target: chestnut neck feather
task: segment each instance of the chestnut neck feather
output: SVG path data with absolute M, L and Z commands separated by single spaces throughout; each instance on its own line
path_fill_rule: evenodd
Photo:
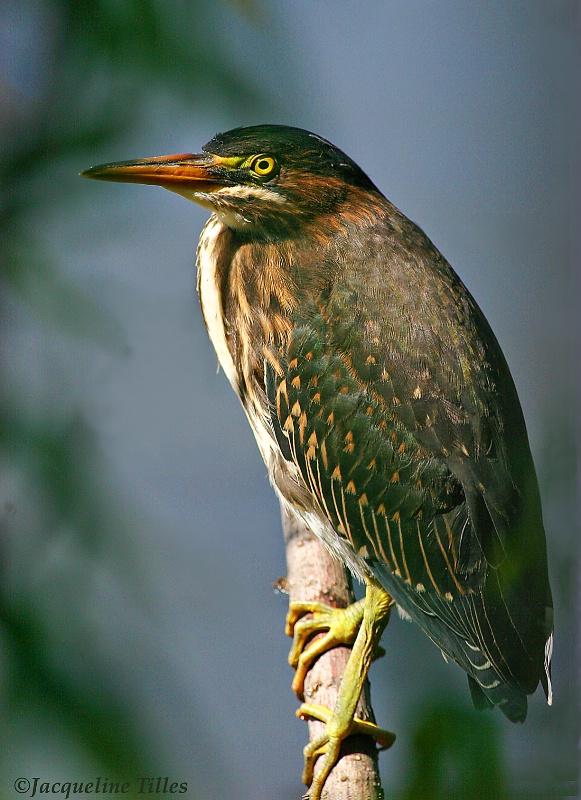
M 198 261 L 200 272 L 208 268 L 203 252 L 211 250 L 214 274 L 214 288 L 222 314 L 223 332 L 237 377 L 236 389 L 242 399 L 247 393 L 252 382 L 263 383 L 263 361 L 272 355 L 272 346 L 282 351 L 291 331 L 293 316 L 336 280 L 340 265 L 336 262 L 336 240 L 351 240 L 361 228 L 384 222 L 393 207 L 378 193 L 375 203 L 370 203 L 368 194 L 363 198 L 358 188 L 353 188 L 343 200 L 334 215 L 323 214 L 314 216 L 297 233 L 284 235 L 277 238 L 266 237 L 264 230 L 236 231 L 212 217 L 201 238 Z M 220 353 L 210 327 L 206 310 L 209 295 L 207 290 L 200 293 L 205 318 L 220 359 Z

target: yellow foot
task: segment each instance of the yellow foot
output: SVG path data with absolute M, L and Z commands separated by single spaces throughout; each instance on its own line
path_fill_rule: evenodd
M 306 797 L 310 800 L 321 800 L 324 783 L 338 759 L 342 742 L 351 734 L 360 733 L 373 736 L 383 749 L 389 747 L 395 739 L 395 735 L 355 716 L 355 711 L 372 659 L 378 655 L 380 638 L 388 621 L 393 600 L 383 587 L 368 578 L 365 599 L 345 609 L 335 609 L 319 603 L 292 603 L 287 620 L 287 632 L 292 634 L 294 639 L 289 661 L 297 670 L 293 687 L 299 696 L 303 693 L 304 676 L 313 660 L 322 652 L 339 643 L 352 643 L 352 648 L 340 685 L 333 711 L 321 705 L 303 703 L 297 712 L 300 717 L 312 717 L 325 723 L 325 732 L 304 748 L 305 763 L 303 781 L 311 787 Z M 328 631 L 321 639 L 304 646 L 310 635 L 320 631 Z M 313 772 L 318 756 L 324 756 L 316 776 Z M 313 619 L 300 620 L 304 613 L 313 613 Z
M 289 664 L 297 670 L 292 683 L 293 690 L 302 701 L 304 697 L 304 683 L 306 675 L 314 661 L 323 653 L 338 645 L 351 645 L 355 642 L 364 614 L 365 600 L 363 599 L 345 608 L 336 608 L 326 604 L 317 602 L 291 602 L 286 620 L 286 634 L 293 637 L 293 642 L 289 656 Z M 384 649 L 378 646 L 373 656 L 374 660 L 385 654 Z M 308 639 L 319 633 L 325 633 L 323 636 L 307 644 Z M 307 614 L 313 615 L 306 619 L 302 618 Z
M 376 724 L 354 717 L 344 723 L 338 715 L 325 706 L 303 703 L 297 711 L 297 716 L 303 719 L 308 717 L 316 719 L 326 724 L 326 729 L 324 734 L 309 743 L 304 749 L 305 764 L 302 781 L 311 788 L 302 800 L 320 800 L 323 787 L 328 776 L 338 759 L 341 745 L 344 739 L 353 734 L 369 735 L 377 741 L 380 750 L 389 749 L 396 739 L 395 733 L 379 728 Z M 322 755 L 326 756 L 316 776 L 314 776 L 314 769 L 317 758 Z

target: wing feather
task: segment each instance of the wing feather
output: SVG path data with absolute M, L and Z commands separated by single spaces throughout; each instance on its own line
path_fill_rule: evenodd
M 447 342 L 437 319 L 431 326 L 419 329 L 386 292 L 370 293 L 363 278 L 348 288 L 339 282 L 326 289 L 295 324 L 291 337 L 277 355 L 283 373 L 279 375 L 265 361 L 265 380 L 275 434 L 285 458 L 292 459 L 327 520 L 406 611 L 449 658 L 453 659 L 469 674 L 474 702 L 498 704 L 512 720 L 526 717 L 526 694 L 534 691 L 544 667 L 544 649 L 552 625 L 547 613 L 550 603 L 540 508 L 524 424 L 510 375 L 492 333 L 458 279 L 439 275 L 436 294 L 447 303 L 454 326 L 445 328 L 452 341 Z M 525 597 L 527 569 L 534 568 L 539 589 L 535 597 Z

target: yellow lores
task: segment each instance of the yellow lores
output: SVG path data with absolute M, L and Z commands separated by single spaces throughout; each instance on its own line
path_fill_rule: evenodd
M 325 722 L 326 734 L 306 748 L 305 780 L 311 800 L 319 800 L 344 738 L 355 732 L 366 732 L 387 748 L 395 736 L 353 716 L 357 700 L 393 603 L 420 626 L 446 657 L 466 671 L 473 703 L 479 708 L 497 706 L 513 722 L 525 721 L 528 698 L 541 682 L 551 703 L 550 667 L 553 617 L 540 498 L 523 416 L 508 366 L 482 312 L 449 264 L 421 230 L 396 209 L 348 156 L 317 135 L 294 128 L 266 125 L 217 134 L 198 156 L 186 154 L 99 166 L 83 173 L 86 177 L 160 185 L 212 210 L 198 247 L 198 287 L 206 325 L 224 371 L 243 404 L 274 487 L 286 510 L 300 518 L 367 587 L 366 598 L 341 612 L 318 604 L 294 604 L 286 622 L 294 638 L 290 659 L 297 672 L 292 686 L 302 700 L 304 676 L 318 654 L 342 641 L 354 645 L 334 710 L 303 704 L 299 712 Z M 309 644 L 311 635 L 321 630 L 325 637 Z

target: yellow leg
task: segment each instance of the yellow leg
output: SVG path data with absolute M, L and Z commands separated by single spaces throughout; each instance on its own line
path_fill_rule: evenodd
M 379 728 L 375 724 L 355 718 L 355 709 L 372 660 L 377 653 L 379 641 L 389 619 L 392 597 L 376 582 L 368 581 L 365 600 L 355 604 L 353 613 L 342 618 L 347 621 L 345 628 L 351 637 L 354 628 L 358 629 L 333 711 L 317 705 L 303 704 L 296 713 L 302 717 L 311 716 L 326 723 L 326 729 L 323 735 L 310 743 L 304 750 L 305 764 L 303 780 L 311 788 L 306 796 L 311 800 L 320 800 L 324 784 L 338 757 L 342 741 L 353 733 L 363 733 L 373 736 L 384 750 L 396 740 L 394 734 Z M 313 627 L 302 626 L 297 634 L 297 616 L 314 607 L 304 610 L 304 604 L 294 604 L 289 615 L 289 627 L 296 634 L 290 658 L 305 674 L 310 664 L 322 651 L 316 642 L 299 655 L 301 645 L 313 631 Z M 326 650 L 339 642 L 336 626 L 328 626 L 330 611 L 338 611 L 321 605 L 313 613 L 326 615 L 325 624 L 318 628 L 330 631 L 322 641 L 327 640 Z M 313 770 L 318 756 L 325 756 L 316 777 Z M 304 675 L 300 677 L 301 692 Z M 306 658 L 301 664 L 301 657 L 306 654 Z M 339 632 L 344 630 L 339 623 Z

